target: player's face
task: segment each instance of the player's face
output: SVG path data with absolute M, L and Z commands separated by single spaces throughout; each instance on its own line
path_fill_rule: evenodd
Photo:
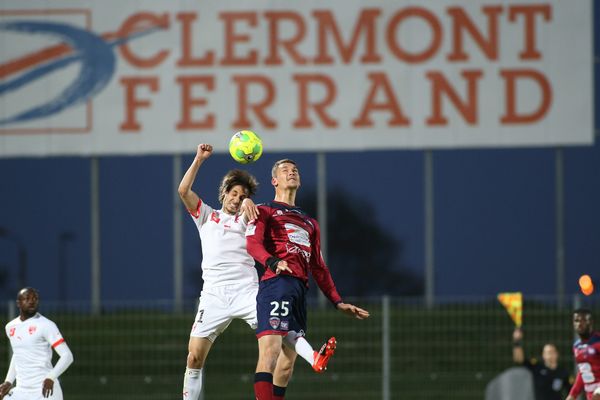
M 573 326 L 578 335 L 582 335 L 587 336 L 592 333 L 592 319 L 591 315 L 587 314 L 573 314 Z
M 543 347 L 542 356 L 545 364 L 549 366 L 552 365 L 556 365 L 558 362 L 558 352 L 555 346 L 551 344 L 547 344 Z
M 287 189 L 296 188 L 296 189 L 300 187 L 300 176 L 298 168 L 294 164 L 290 163 L 283 163 L 278 166 L 276 172 L 276 176 L 272 180 L 273 185 L 281 189 Z
M 241 206 L 242 201 L 247 197 L 248 192 L 244 186 L 240 185 L 234 185 L 225 195 L 223 201 L 223 210 L 228 214 L 232 215 L 236 214 L 239 210 Z
M 38 310 L 39 300 L 38 294 L 35 292 L 30 290 L 26 290 L 20 292 L 17 298 L 17 306 L 23 315 L 28 317 L 32 316 L 36 314 Z

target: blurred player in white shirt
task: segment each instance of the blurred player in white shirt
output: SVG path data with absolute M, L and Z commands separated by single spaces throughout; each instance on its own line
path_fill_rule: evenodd
M 13 353 L 7 375 L 4 383 L 0 384 L 0 400 L 8 394 L 11 400 L 36 400 L 45 398 L 56 400 L 63 400 L 63 395 L 58 378 L 69 366 L 73 361 L 73 356 L 55 323 L 38 313 L 39 297 L 37 290 L 29 287 L 19 291 L 16 303 L 21 315 L 6 325 L 5 329 L 11 345 Z M 55 366 L 51 365 L 53 348 L 60 357 Z M 12 387 L 16 377 L 17 385 Z
M 203 255 L 202 266 L 204 284 L 195 320 L 190 335 L 188 356 L 183 388 L 183 399 L 198 400 L 202 385 L 202 368 L 213 343 L 235 318 L 244 320 L 252 329 L 256 329 L 256 296 L 258 289 L 258 277 L 253 258 L 247 253 L 245 233 L 247 222 L 257 217 L 257 208 L 249 198 L 256 192 L 257 184 L 256 179 L 246 171 L 238 170 L 231 171 L 224 177 L 219 190 L 219 199 L 222 204 L 221 210 L 216 210 L 205 204 L 191 188 L 200 167 L 212 154 L 212 145 L 200 144 L 197 148 L 197 154 L 181 181 L 178 192 L 185 206 L 190 213 L 199 231 Z M 244 214 L 239 213 L 245 199 Z

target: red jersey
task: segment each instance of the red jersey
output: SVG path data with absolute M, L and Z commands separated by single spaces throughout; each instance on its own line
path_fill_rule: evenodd
M 257 220 L 249 223 L 246 232 L 247 250 L 250 255 L 265 267 L 265 272 L 261 280 L 271 279 L 278 276 L 265 265 L 269 258 L 274 257 L 286 261 L 293 273 L 281 272 L 301 279 L 307 286 L 309 270 L 320 289 L 333 304 L 341 302 L 341 297 L 337 291 L 329 270 L 322 257 L 320 246 L 320 230 L 317 221 L 309 216 L 300 208 L 280 202 L 273 201 L 259 206 L 259 216 Z
M 588 340 L 584 341 L 580 339 L 575 342 L 573 346 L 573 352 L 577 366 L 578 371 L 576 380 L 569 394 L 576 398 L 584 388 L 588 400 L 592 398 L 594 391 L 600 388 L 600 332 L 594 332 Z

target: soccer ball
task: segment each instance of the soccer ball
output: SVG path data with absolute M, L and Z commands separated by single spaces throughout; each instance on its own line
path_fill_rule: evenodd
M 239 163 L 244 164 L 252 163 L 261 157 L 263 150 L 262 142 L 259 136 L 251 130 L 244 130 L 238 132 L 233 135 L 229 143 L 229 152 L 233 159 Z

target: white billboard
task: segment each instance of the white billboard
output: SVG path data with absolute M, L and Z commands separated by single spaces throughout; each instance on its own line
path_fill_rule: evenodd
M 0 157 L 29 156 L 173 153 L 193 151 L 197 143 L 211 142 L 218 151 L 224 151 L 229 137 L 239 129 L 254 129 L 263 139 L 266 151 L 293 151 L 583 145 L 593 143 L 593 98 L 592 1 L 500 1 L 446 0 L 419 2 L 404 0 L 337 0 L 273 1 L 170 0 L 36 1 L 4 0 L 0 5 Z

